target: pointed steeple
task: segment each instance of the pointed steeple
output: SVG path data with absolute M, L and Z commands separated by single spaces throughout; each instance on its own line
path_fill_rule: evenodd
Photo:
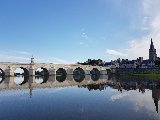
M 151 37 L 151 41 L 150 48 L 152 51 L 154 48 L 153 42 Z
M 154 45 L 151 37 L 151 42 L 149 52 L 149 60 L 155 61 L 157 59 L 156 48 L 155 50 Z

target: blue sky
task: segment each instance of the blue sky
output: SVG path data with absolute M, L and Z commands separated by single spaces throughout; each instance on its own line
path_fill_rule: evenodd
M 160 53 L 158 47 L 160 45 L 159 41 L 160 37 L 160 24 L 159 20 L 160 16 L 159 10 L 160 0 L 155 0 L 153 4 L 150 0 L 80 0 L 0 0 L 0 45 L 1 43 L 0 52 L 0 61 L 6 61 L 29 62 L 32 53 L 35 57 L 37 62 L 69 63 L 73 63 L 79 61 L 84 61 L 89 58 L 93 59 L 97 59 L 99 58 L 107 61 L 118 58 L 125 58 L 134 59 L 137 57 L 141 56 L 147 59 L 148 57 L 148 52 L 151 36 L 153 40 L 158 53 Z

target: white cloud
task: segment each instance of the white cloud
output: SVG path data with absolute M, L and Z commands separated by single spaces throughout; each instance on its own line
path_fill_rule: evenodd
M 48 63 L 61 64 L 67 64 L 76 63 L 74 62 L 73 62 L 62 59 L 54 57 L 50 58 L 46 58 L 45 61 L 49 62 Z
M 142 31 L 147 30 L 148 33 L 146 33 L 141 37 L 129 40 L 127 46 L 129 47 L 124 47 L 124 49 L 119 50 L 121 51 L 114 52 L 114 50 L 112 51 L 107 52 L 109 56 L 110 55 L 115 54 L 118 52 L 118 55 L 123 57 L 123 54 L 120 53 L 125 53 L 127 55 L 128 59 L 136 59 L 138 57 L 144 57 L 144 59 L 148 59 L 149 57 L 149 51 L 148 51 L 150 44 L 150 39 L 153 38 L 153 40 L 155 47 L 157 50 L 157 55 L 160 56 L 160 21 L 160 4 L 160 0 L 154 0 L 154 2 L 151 0 L 142 0 L 142 6 L 143 8 L 141 12 L 143 17 L 139 18 L 137 16 L 137 19 L 141 19 L 142 23 L 139 27 Z M 134 24 L 136 26 L 140 24 L 138 24 L 136 23 L 137 21 L 135 23 L 131 23 Z
M 128 96 L 129 93 L 119 93 L 121 94 L 112 95 L 110 98 L 111 101 L 113 101 L 121 99 L 127 96 Z
M 91 39 L 85 31 L 85 29 L 82 29 L 80 35 L 80 37 L 78 41 L 78 44 L 82 46 L 87 47 L 92 43 L 92 40 Z
M 150 26 L 149 28 L 149 17 L 148 16 L 144 16 L 142 20 L 142 24 L 141 29 L 142 31 L 147 30 L 149 30 Z
M 15 51 L 15 53 L 23 55 L 30 55 L 31 57 L 32 53 L 24 51 Z
M 158 49 L 158 48 L 160 45 L 160 40 L 159 42 L 160 36 L 160 12 L 159 14 L 160 8 L 160 2 L 159 0 L 155 0 L 154 2 L 150 0 L 143 0 L 143 7 L 144 9 L 143 14 L 148 16 L 150 17 L 144 17 L 143 22 L 146 23 L 147 21 L 148 25 L 148 26 L 146 25 L 147 30 L 149 27 L 150 31 L 149 34 L 142 37 L 138 39 L 132 40 L 129 42 L 129 47 L 127 51 L 126 51 L 129 55 L 130 53 L 130 58 L 135 58 L 141 56 L 142 56 L 146 59 L 147 59 L 149 55 L 148 51 L 150 43 L 150 39 L 153 38 L 153 43 L 154 41 L 155 48 L 157 48 L 157 53 L 159 54 L 160 53 L 160 49 Z
M 106 53 L 107 51 L 107 55 L 108 54 L 112 56 L 119 57 L 126 57 L 128 55 L 126 54 L 112 49 L 107 49 Z
M 19 51 L 9 51 L 11 52 L 7 51 L 9 52 L 5 52 L 5 55 L 4 53 L 0 55 L 0 62 L 17 62 L 26 63 L 30 63 L 31 57 L 31 56 L 30 57 L 28 56 L 31 55 L 32 54 L 31 53 L 22 51 L 23 52 Z M 38 63 L 46 63 L 61 64 L 70 64 L 75 63 L 74 61 L 70 62 L 72 61 L 68 61 L 55 57 L 35 57 L 35 62 Z M 12 54 L 15 53 L 17 54 Z
M 30 58 L 21 57 L 17 56 L 5 55 L 0 55 L 0 59 L 3 60 L 11 60 L 9 61 L 16 60 L 18 61 L 23 60 L 30 60 Z
M 158 120 L 160 120 L 160 114 L 157 114 L 156 109 L 154 102 L 152 98 L 152 91 L 150 91 L 152 90 L 148 91 L 143 94 L 136 91 L 133 92 L 131 96 L 131 93 L 128 97 L 128 101 L 129 99 L 133 104 L 133 105 L 132 109 L 137 112 L 142 111 L 144 111 L 146 114 L 147 115 L 152 118 Z
M 89 38 L 87 34 L 84 32 L 81 34 L 81 37 L 85 39 L 86 40 Z
M 83 46 L 88 47 L 88 44 L 84 42 L 79 42 L 79 45 Z

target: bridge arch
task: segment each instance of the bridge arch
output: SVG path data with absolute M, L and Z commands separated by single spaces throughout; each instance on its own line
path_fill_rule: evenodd
M 19 85 L 22 85 L 28 82 L 29 78 L 29 70 L 26 68 L 19 66 L 21 67 L 17 67 L 13 69 L 14 74 L 15 78 L 14 76 L 14 82 Z
M 65 69 L 64 68 L 60 68 L 56 71 L 56 75 L 67 75 L 67 73 Z
M 91 75 L 100 75 L 100 71 L 96 68 L 93 68 L 90 72 Z
M 14 72 L 14 76 L 21 75 L 25 76 L 29 76 L 29 70 L 26 68 L 22 67 L 19 67 L 15 68 Z
M 67 75 L 67 71 L 63 68 L 58 68 L 60 69 L 56 70 L 56 80 L 59 82 L 64 82 L 66 79 Z
M 0 67 L 0 83 L 2 83 L 3 82 L 5 78 L 4 79 L 5 75 L 5 73 Z
M 85 75 L 85 71 L 81 68 L 80 67 L 76 68 L 73 72 L 73 75 Z
M 4 69 L 3 71 L 0 67 L 0 76 L 2 77 L 6 76 L 5 75 Z
M 41 67 L 39 69 L 38 67 L 35 71 L 35 75 L 38 76 L 49 76 L 49 72 L 47 68 Z
M 49 72 L 47 68 L 41 67 L 42 70 L 43 68 L 44 74 L 45 76 L 49 76 Z

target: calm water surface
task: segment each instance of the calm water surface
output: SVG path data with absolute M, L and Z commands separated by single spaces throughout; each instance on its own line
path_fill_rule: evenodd
M 157 81 L 147 80 L 136 78 L 132 78 L 109 76 L 53 76 L 51 77 L 40 77 L 36 78 L 32 77 L 28 78 L 25 77 L 4 78 L 0 78 L 0 120 L 108 120 L 160 120 L 160 115 L 158 106 L 158 102 L 160 98 L 160 83 Z

